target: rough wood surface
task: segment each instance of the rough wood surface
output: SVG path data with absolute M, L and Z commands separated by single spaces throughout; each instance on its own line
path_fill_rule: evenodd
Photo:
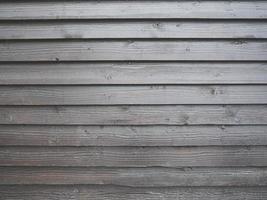
M 33 186 L 0 186 L 0 191 L 1 197 L 5 200 L 48 200 L 98 200 L 135 200 L 139 199 L 152 200 L 172 200 L 176 199 L 185 200 L 222 200 L 220 199 L 229 200 L 237 200 L 241 198 L 244 200 L 266 200 L 267 196 L 267 187 L 173 187 L 151 188 L 139 188 L 111 186 L 88 186 L 83 185 L 73 186 L 40 186 L 37 185 Z
M 152 85 L 150 86 L 0 86 L 0 105 L 149 105 L 157 104 L 166 105 L 185 104 L 267 104 L 267 86 L 263 85 L 245 86 L 238 86 L 234 85 L 230 86 L 213 85 L 207 86 L 172 86 Z
M 184 187 L 199 186 L 247 186 L 267 186 L 267 168 L 186 168 L 182 169 L 168 168 L 102 168 L 65 168 L 55 167 L 51 168 L 21 167 L 0 167 L 1 172 L 0 177 L 1 180 L 0 185 L 27 184 L 50 184 L 54 185 L 59 184 L 61 185 L 70 184 L 112 185 L 138 187 L 169 187 L 180 186 Z
M 122 199 L 137 200 L 241 200 L 267 200 L 267 194 L 267 49 L 267 1 L 193 1 L 140 1 L 35 1 L 27 0 L 22 2 L 18 1 L 0 2 L 0 200 L 118 200 Z
M 64 4 L 60 1 L 55 1 L 51 2 L 47 1 L 37 2 L 28 1 L 24 2 L 2 2 L 0 5 L 0 20 L 12 20 L 35 19 L 106 19 L 153 18 L 203 18 L 207 19 L 211 18 L 220 19 L 267 19 L 267 3 L 264 1 L 198 1 L 181 1 L 177 2 L 173 1 L 138 1 L 78 1 L 64 2 Z
M 267 23 L 259 21 L 258 22 L 252 21 L 233 21 L 182 21 L 178 20 L 174 21 L 166 21 L 151 21 L 112 21 L 108 22 L 104 21 L 100 22 L 82 22 L 84 21 L 66 22 L 41 21 L 35 22 L 17 22 L 13 23 L 9 22 L 0 22 L 0 39 L 59 39 L 82 38 L 160 38 L 267 38 Z
M 92 166 L 97 167 L 101 166 L 112 167 L 149 167 L 153 166 L 166 167 L 194 167 L 198 166 L 209 167 L 232 167 L 237 166 L 250 167 L 262 167 L 267 166 L 267 146 L 251 146 L 249 147 L 235 146 L 229 147 L 48 147 L 0 147 L 0 166 L 82 166 Z
M 112 41 L 108 40 L 104 41 L 82 41 L 71 40 L 67 41 L 2 41 L 0 44 L 0 61 L 82 61 L 145 61 L 143 60 L 152 61 L 267 61 L 267 41 L 234 40 L 226 41 L 222 40 L 218 41 L 210 40 L 185 40 L 173 40 L 141 41 L 137 40 L 123 41 Z
M 13 145 L 38 146 L 211 146 L 215 145 L 219 146 L 242 145 L 267 145 L 267 126 L 57 126 L 13 125 L 0 125 L 0 145 L 5 146 Z
M 170 106 L 164 105 L 166 106 L 0 106 L 0 124 L 53 124 L 57 125 L 64 124 L 69 125 L 73 124 L 86 125 L 147 125 L 152 124 L 165 125 L 208 124 L 228 124 L 239 125 L 256 124 L 260 125 L 267 124 L 267 105 L 228 105 L 224 106 L 218 105 L 186 105 Z
M 81 63 L 67 63 L 61 63 L 0 63 L 0 85 L 19 84 L 42 84 L 46 85 L 61 84 L 66 84 L 70 85 L 75 84 L 263 84 L 267 83 L 267 63 L 226 63 L 208 62 L 204 63 L 200 62 L 194 63 L 179 62 L 175 63 L 165 62 L 156 63 L 151 62 L 139 63 L 122 63 L 118 62 L 108 63 L 97 63 L 93 62 Z

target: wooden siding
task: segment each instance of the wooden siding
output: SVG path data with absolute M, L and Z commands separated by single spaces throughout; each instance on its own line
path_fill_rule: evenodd
M 88 125 L 79 126 L 75 125 L 71 126 L 35 125 L 0 125 L 0 145 L 5 146 L 224 146 L 243 145 L 247 146 L 254 145 L 265 145 L 267 142 L 266 131 L 267 125 L 261 125 L 253 126 L 244 125 L 240 126 L 236 125 L 232 126 L 226 125 L 217 125 L 210 126 L 206 125 L 188 126 L 167 125 L 125 126 L 86 126 Z
M 200 21 L 176 20 L 166 21 L 158 20 L 141 22 L 143 21 L 129 21 L 125 20 L 123 21 L 116 22 L 111 21 L 95 22 L 88 21 L 84 22 L 52 22 L 41 21 L 37 22 L 21 22 L 11 23 L 4 22 L 0 23 L 0 30 L 1 28 L 0 37 L 2 39 L 75 39 L 73 38 L 82 39 L 104 39 L 108 38 L 112 39 L 117 38 L 117 39 L 126 38 L 130 39 L 133 38 L 145 38 L 149 39 L 154 38 L 201 38 L 205 39 L 216 38 L 243 38 L 248 39 L 259 38 L 266 39 L 267 35 L 267 25 L 266 21 L 223 21 L 225 22 L 204 20 Z
M 23 199 L 32 200 L 47 200 L 47 198 L 54 200 L 70 198 L 71 199 L 87 200 L 104 199 L 114 200 L 123 199 L 127 199 L 131 200 L 142 199 L 150 200 L 161 199 L 171 200 L 180 198 L 194 200 L 219 200 L 222 198 L 225 200 L 235 200 L 241 198 L 245 200 L 265 200 L 267 193 L 266 187 L 152 187 L 148 188 L 136 187 L 121 187 L 109 185 L 103 186 L 88 185 L 50 186 L 45 185 L 43 186 L 34 185 L 32 186 L 0 186 L 1 198 L 6 199 L 19 200 Z
M 230 104 L 267 104 L 267 86 L 263 85 L 243 86 L 216 86 L 210 85 L 208 86 L 50 86 L 46 87 L 42 86 L 0 86 L 0 105 L 108 105 L 106 104 L 117 105 L 123 104 L 123 105 L 166 104 Z
M 180 186 L 263 186 L 267 184 L 267 168 L 238 168 L 240 169 L 224 168 L 178 168 L 174 169 L 154 167 L 148 168 L 103 168 L 99 167 L 83 168 L 79 167 L 71 168 L 73 167 L 67 168 L 57 167 L 53 168 L 45 167 L 17 167 L 3 168 L 2 166 L 1 171 L 4 175 L 2 180 L 1 185 L 10 184 L 14 184 L 18 185 L 25 184 L 62 184 L 89 184 L 108 185 L 113 184 L 119 186 L 142 187 L 152 187 L 163 186 L 167 187 Z M 47 179 L 42 178 L 47 176 Z M 14 178 L 15 175 L 18 179 Z
M 0 85 L 14 85 L 18 84 L 27 85 L 82 85 L 107 85 L 122 84 L 126 85 L 133 84 L 145 84 L 149 85 L 154 84 L 161 85 L 170 84 L 221 84 L 225 85 L 234 84 L 267 84 L 267 78 L 266 74 L 267 70 L 267 63 L 263 62 L 188 62 L 174 62 L 147 62 L 143 63 L 135 62 L 111 62 L 107 63 L 95 62 L 56 62 L 44 63 L 40 62 L 36 63 L 0 63 Z
M 267 19 L 266 9 L 267 11 L 267 3 L 263 1 L 231 1 L 229 2 L 225 0 L 215 1 L 192 1 L 194 0 L 177 2 L 168 0 L 166 1 L 120 1 L 92 1 L 87 2 L 82 1 L 78 2 L 73 1 L 69 2 L 67 1 L 63 3 L 60 1 L 56 0 L 52 2 L 48 1 L 38 2 L 17 2 L 13 3 L 7 2 L 1 4 L 0 19 L 6 20 L 37 19 L 118 19 L 127 19 L 136 18 L 140 19 L 163 18 L 190 18 L 197 19 L 201 18 L 208 19 L 212 18 L 219 19 Z
M 217 41 L 203 40 L 177 40 L 173 41 L 169 40 L 165 41 L 160 40 L 152 41 L 140 41 L 136 40 L 122 41 L 113 41 L 108 40 L 104 41 L 85 41 L 75 40 L 53 41 L 50 40 L 46 41 L 18 41 L 0 42 L 0 61 L 73 61 L 77 60 L 84 61 L 265 61 L 267 53 L 267 41 L 249 40 L 228 41 L 222 40 Z
M 176 147 L 170 146 L 172 147 L 48 147 L 4 147 L 0 148 L 0 166 L 51 166 L 85 166 L 92 167 L 90 166 L 129 167 L 151 167 L 155 166 L 166 167 L 196 167 L 201 166 L 210 167 L 231 167 L 256 166 L 261 167 L 267 165 L 267 154 L 266 156 L 267 147 L 260 146 L 246 147 L 241 146 L 227 147 Z
M 140 199 L 149 200 L 173 199 L 189 200 L 267 200 L 267 20 L 267 1 L 230 1 L 226 0 L 182 1 L 163 0 L 151 1 L 101 1 L 45 0 L 33 1 L 27 0 L 22 2 L 18 1 L 0 2 L 0 200 L 121 200 L 125 199 L 134 200 Z
M 0 124 L 37 124 L 66 125 L 70 124 L 89 125 L 151 125 L 155 124 L 162 125 L 197 125 L 202 124 L 217 125 L 245 125 L 249 124 L 254 125 L 267 125 L 267 105 L 193 105 L 186 105 L 162 106 L 156 105 L 158 106 L 0 106 Z

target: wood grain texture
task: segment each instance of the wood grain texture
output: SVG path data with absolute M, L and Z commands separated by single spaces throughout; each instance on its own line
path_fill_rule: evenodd
M 0 39 L 55 39 L 86 38 L 156 38 L 267 38 L 267 23 L 264 21 L 207 21 L 183 21 L 179 20 L 173 21 L 163 21 L 159 20 L 155 21 L 145 21 L 115 21 L 106 22 L 108 21 L 94 22 L 87 21 L 63 22 L 53 21 L 23 22 L 0 22 Z
M 149 167 L 153 166 L 166 167 L 235 167 L 239 166 L 248 167 L 262 167 L 267 165 L 267 146 L 254 146 L 248 147 L 232 146 L 227 148 L 223 147 L 48 147 L 0 147 L 0 166 L 74 166 L 88 166 L 97 167 L 101 166 L 110 167 Z
M 34 186 L 0 186 L 0 193 L 3 200 L 53 200 L 126 200 L 142 200 L 172 200 L 176 199 L 183 200 L 222 200 L 220 199 L 229 200 L 237 200 L 241 198 L 244 200 L 266 200 L 267 196 L 267 187 L 173 187 L 151 188 L 141 188 L 110 186 L 90 186 L 86 185 L 68 186 L 40 186 L 36 185 Z
M 105 63 L 88 62 L 86 63 L 78 62 L 72 63 L 65 62 L 61 63 L 0 63 L 0 85 L 24 84 L 22 85 L 39 84 L 45 85 L 64 84 L 72 85 L 77 84 L 267 84 L 267 63 L 232 63 L 204 62 L 192 63 L 180 62 L 174 63 L 168 62 L 152 63 L 154 62 L 136 63 L 117 62 Z
M 41 184 L 57 185 L 74 184 L 108 185 L 112 185 L 136 187 L 172 187 L 177 186 L 182 187 L 217 186 L 267 186 L 267 168 L 186 168 L 182 169 L 168 168 L 103 168 L 100 167 L 96 168 L 65 168 L 55 167 L 51 168 L 21 167 L 0 167 L 1 172 L 0 177 L 1 180 L 0 185 Z
M 205 41 L 201 40 L 197 41 L 193 40 L 155 41 L 140 41 L 136 40 L 126 41 L 82 41 L 71 40 L 67 41 L 5 41 L 0 43 L 0 61 L 79 61 L 139 61 L 150 60 L 161 61 L 229 61 L 267 61 L 267 41 L 242 41 L 238 40 L 228 41 Z
M 211 146 L 215 145 L 219 146 L 242 145 L 267 145 L 267 126 L 55 126 L 13 125 L 0 125 L 0 146 L 7 146 L 11 145 L 28 146 Z
M 118 200 L 122 199 L 137 200 L 177 199 L 182 200 L 267 200 L 267 25 L 267 1 L 258 0 L 254 1 L 194 1 L 152 1 L 120 1 L 37 1 L 27 0 L 23 2 L 18 1 L 0 2 L 0 200 Z
M 244 125 L 251 124 L 260 125 L 267 124 L 267 105 L 229 105 L 223 106 L 219 105 L 213 106 L 209 105 L 190 105 L 186 106 L 182 105 L 174 106 L 170 106 L 164 105 L 166 106 L 0 106 L 0 124 L 53 124 L 58 125 L 62 124 L 97 125 L 147 125 L 152 124 L 165 125 L 206 124 L 231 124 L 236 125 L 240 124 Z
M 267 3 L 264 1 L 207 1 L 202 2 L 200 1 L 181 1 L 177 2 L 171 1 L 142 1 L 90 1 L 89 2 L 83 1 L 78 2 L 72 1 L 63 3 L 59 1 L 49 2 L 33 2 L 29 1 L 23 2 L 4 2 L 0 4 L 0 20 L 11 20 L 34 19 L 106 19 L 153 18 L 194 18 L 237 19 L 267 19 Z
M 244 106 L 240 105 L 230 106 L 231 105 L 223 106 L 197 106 L 192 105 L 188 106 L 7 106 L 0 106 L 0 124 L 53 124 L 58 125 L 62 124 L 99 125 L 128 125 L 165 124 L 174 125 L 197 124 L 248 124 L 267 124 L 267 109 L 266 105 L 256 105 Z
M 169 105 L 182 104 L 267 104 L 267 86 L 263 85 L 247 86 L 248 85 L 240 86 L 222 86 L 218 85 L 204 86 L 172 86 L 152 85 L 150 86 L 0 86 L 0 105 L 142 105 L 165 104 Z

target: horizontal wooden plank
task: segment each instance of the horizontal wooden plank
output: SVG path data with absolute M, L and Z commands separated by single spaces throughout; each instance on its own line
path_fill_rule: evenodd
M 185 60 L 186 61 L 214 61 L 240 61 L 267 61 L 267 41 L 242 41 L 238 40 L 228 41 L 205 41 L 201 40 L 197 41 L 193 40 L 186 41 L 182 40 L 166 41 L 140 41 L 136 40 L 128 41 L 112 41 L 108 40 L 104 41 L 79 41 L 73 40 L 67 41 L 5 41 L 0 43 L 0 61 L 74 61 L 78 60 L 85 61 L 110 61 L 114 60 L 127 61 L 136 60 L 179 61 Z
M 170 22 L 160 21 L 122 21 L 114 22 L 112 21 L 108 22 L 104 21 L 100 22 L 86 22 L 82 21 L 78 22 L 77 21 L 73 22 L 42 22 L 44 21 L 23 23 L 19 22 L 14 23 L 8 22 L 0 22 L 0 39 L 47 39 L 92 38 L 169 38 L 267 38 L 267 23 L 265 22 L 244 21 L 246 22 L 218 21 L 168 21 Z
M 0 63 L 0 85 L 19 84 L 41 84 L 45 85 L 54 84 L 66 84 L 70 85 L 75 84 L 267 84 L 267 63 L 219 63 L 213 62 L 201 63 L 179 63 L 170 63 L 166 62 L 160 63 L 109 63 L 94 63 L 90 62 L 86 63 L 66 63 L 61 63 L 9 63 Z
M 0 147 L 0 166 L 82 166 L 88 166 L 97 167 L 101 166 L 110 167 L 149 167 L 153 166 L 166 167 L 231 167 L 237 166 L 249 167 L 258 167 L 267 166 L 267 146 L 257 146 L 245 147 L 230 146 L 226 147 L 48 147 Z
M 124 19 L 135 18 L 214 18 L 218 19 L 222 18 L 227 19 L 231 18 L 238 19 L 242 18 L 261 19 L 267 19 L 267 3 L 264 1 L 232 1 L 228 2 L 222 1 L 181 1 L 177 2 L 171 1 L 142 1 L 137 1 L 82 1 L 76 2 L 74 1 L 61 3 L 63 2 L 57 1 L 51 2 L 47 1 L 37 2 L 28 1 L 24 2 L 2 2 L 0 5 L 0 20 L 7 20 L 38 19 L 115 19 L 120 18 Z
M 176 187 L 154 188 L 141 188 L 110 186 L 90 186 L 86 185 L 68 186 L 40 186 L 36 185 L 34 186 L 0 186 L 0 193 L 2 198 L 6 200 L 8 199 L 17 200 L 27 199 L 28 200 L 64 200 L 68 199 L 83 200 L 101 200 L 105 199 L 114 200 L 135 200 L 139 199 L 152 200 L 173 200 L 178 198 L 181 200 L 217 200 L 221 199 L 228 200 L 235 200 L 239 199 L 248 200 L 266 200 L 267 196 L 267 187 Z
M 1 180 L 0 185 L 27 184 L 49 184 L 53 185 L 58 184 L 62 185 L 67 184 L 81 184 L 104 185 L 112 185 L 138 187 L 154 187 L 195 186 L 263 186 L 267 186 L 267 168 L 191 168 L 187 169 L 167 168 L 101 168 L 64 168 L 56 167 L 52 168 L 20 167 L 0 167 L 1 172 L 0 177 Z
M 267 124 L 267 105 L 229 105 L 225 106 L 191 105 L 186 106 L 182 105 L 178 105 L 176 106 L 0 106 L 0 124 L 53 124 L 58 125 L 62 124 L 97 125 L 134 125 L 163 124 L 174 125 L 197 124 L 232 124 L 236 125 L 241 124 Z
M 156 85 L 152 86 L 0 86 L 0 105 L 123 105 L 136 105 L 171 104 L 267 104 L 267 86 L 262 85 L 246 86 L 248 85 L 240 86 L 233 85 L 231 86 L 222 86 L 218 85 L 206 86 L 165 86 Z
M 0 125 L 0 145 L 3 146 L 15 145 L 38 146 L 210 146 L 215 145 L 219 146 L 238 145 L 267 145 L 267 126 L 55 126 L 13 125 Z

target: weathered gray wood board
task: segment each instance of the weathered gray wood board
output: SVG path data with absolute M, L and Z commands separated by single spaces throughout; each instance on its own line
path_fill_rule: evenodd
M 136 40 L 124 41 L 81 41 L 72 40 L 68 41 L 23 41 L 1 42 L 0 45 L 0 61 L 73 61 L 77 60 L 86 61 L 114 61 L 118 60 L 125 61 L 138 60 L 142 61 L 146 60 L 169 61 L 212 61 L 221 61 L 267 61 L 267 41 L 251 41 L 247 40 L 241 41 L 231 41 L 225 40 L 219 41 L 201 40 L 197 41 L 193 40 L 183 41 L 185 40 L 163 41 L 140 41 Z
M 70 125 L 74 124 L 87 125 L 147 125 L 151 124 L 156 125 L 176 125 L 219 124 L 240 125 L 254 124 L 256 125 L 267 124 L 267 105 L 229 105 L 225 106 L 217 105 L 190 105 L 186 106 L 182 105 L 176 106 L 0 106 L 0 124 L 51 124 L 59 125 L 63 124 Z
M 26 85 L 37 84 L 48 85 L 63 84 L 67 85 L 80 84 L 267 84 L 267 65 L 265 62 L 257 63 L 259 62 L 251 63 L 243 62 L 239 63 L 233 62 L 229 63 L 221 62 L 190 62 L 178 62 L 174 63 L 170 62 L 159 62 L 161 63 L 151 62 L 142 63 L 136 62 L 131 63 L 123 62 L 113 62 L 109 63 L 93 62 L 77 62 L 73 63 L 63 62 L 57 63 L 0 63 L 0 85 L 21 84 Z
M 0 147 L 0 166 L 67 166 L 89 166 L 98 167 L 102 166 L 113 167 L 152 167 L 154 166 L 165 167 L 244 167 L 248 166 L 259 167 L 267 166 L 267 146 L 252 146 L 248 147 L 238 146 L 232 146 L 228 147 L 48 147 Z
M 163 21 L 159 20 L 155 21 L 129 21 L 125 21 L 113 22 L 114 21 L 106 22 L 92 22 L 88 21 L 84 22 L 53 22 L 48 21 L 30 22 L 18 22 L 14 23 L 6 22 L 0 22 L 0 39 L 65 39 L 78 38 L 76 39 L 86 38 L 90 39 L 97 38 L 156 38 L 266 38 L 267 36 L 267 23 L 264 21 L 253 22 L 255 21 L 247 21 L 243 22 L 237 21 L 183 21 L 179 20 L 173 21 Z
M 79 168 L 81 167 L 72 168 L 52 167 L 54 168 L 32 167 L 27 168 L 23 167 L 0 167 L 1 172 L 0 176 L 1 180 L 0 185 L 21 184 L 68 184 L 82 184 L 105 185 L 113 185 L 137 187 L 154 187 L 195 186 L 263 186 L 267 186 L 267 168 L 184 168 L 159 168 L 155 167 L 149 168 L 88 168 Z
M 267 104 L 267 86 L 263 85 L 251 86 L 222 86 L 218 85 L 204 86 L 161 86 L 156 85 L 152 86 L 44 86 L 0 86 L 0 105 L 108 105 L 117 105 L 122 104 L 126 105 L 147 104 L 211 104 Z
M 194 200 L 222 200 L 220 199 L 229 200 L 236 200 L 241 198 L 244 200 L 266 200 L 267 194 L 267 187 L 170 187 L 152 188 L 130 187 L 104 186 L 79 185 L 71 186 L 42 186 L 35 185 L 31 186 L 0 186 L 0 191 L 2 199 L 23 200 L 64 200 L 68 199 L 91 200 L 101 200 L 105 199 L 112 200 L 124 199 L 133 200 L 139 199 L 154 200 L 163 200 L 161 199 L 170 200 L 176 199 L 187 200 L 187 199 Z
M 0 125 L 0 145 L 3 146 L 82 146 L 220 146 L 243 145 L 266 145 L 267 141 L 266 126 L 199 126 L 157 126 L 153 125 L 149 126 L 57 126 L 23 125 Z
M 84 1 L 76 2 L 74 1 L 61 3 L 61 1 L 45 2 L 37 1 L 39 2 L 4 2 L 0 4 L 0 20 L 44 19 L 127 19 L 131 18 L 135 19 L 152 18 L 192 18 L 196 19 L 200 18 L 215 19 L 267 19 L 267 3 L 264 1 L 198 1 L 149 1 L 120 1 L 101 1 L 100 2 L 94 1 L 90 2 Z
M 267 31 L 267 1 L 258 0 L 254 1 L 245 0 L 163 1 L 122 1 L 118 0 L 106 1 L 43 0 L 37 1 L 0 1 L 0 200 L 163 200 L 241 200 L 267 200 Z

